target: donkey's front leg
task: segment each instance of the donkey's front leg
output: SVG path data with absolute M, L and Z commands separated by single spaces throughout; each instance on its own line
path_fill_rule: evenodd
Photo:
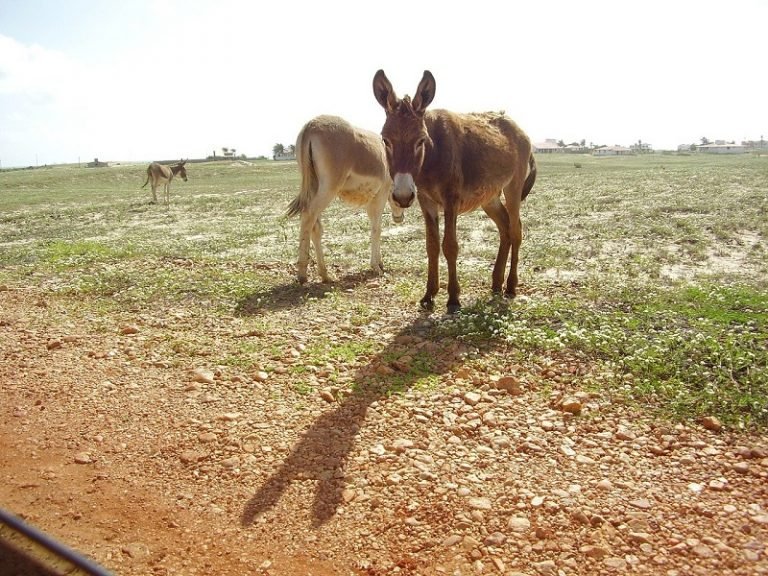
M 383 261 L 381 254 L 381 246 L 382 216 L 389 191 L 383 188 L 382 191 L 367 204 L 366 209 L 371 228 L 371 253 L 370 266 L 373 273 L 378 276 L 384 273 Z
M 434 297 L 438 293 L 439 285 L 439 275 L 438 270 L 440 250 L 438 212 L 436 206 L 430 204 L 426 204 L 419 196 L 425 223 L 426 239 L 426 248 L 428 259 L 428 274 L 425 294 L 420 302 L 421 307 L 428 310 L 432 310 L 434 306 Z

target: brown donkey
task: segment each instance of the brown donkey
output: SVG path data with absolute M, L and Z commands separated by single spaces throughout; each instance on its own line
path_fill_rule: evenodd
M 383 70 L 379 70 L 373 78 L 373 92 L 386 113 L 386 120 L 381 132 L 385 146 L 390 173 L 394 181 L 393 201 L 408 208 L 417 197 L 425 219 L 428 272 L 426 292 L 421 301 L 422 308 L 432 309 L 438 289 L 438 261 L 440 249 L 438 212 L 444 211 L 445 228 L 442 245 L 448 268 L 448 313 L 454 313 L 461 307 L 456 265 L 458 246 L 456 231 L 458 214 L 469 212 L 480 206 L 494 222 L 499 230 L 500 242 L 492 277 L 493 292 L 501 292 L 504 281 L 505 268 L 511 252 L 510 270 L 504 294 L 514 297 L 518 281 L 517 272 L 519 249 L 522 241 L 521 202 L 530 192 L 536 177 L 536 166 L 529 137 L 511 120 L 501 113 L 479 113 L 461 114 L 439 109 L 425 111 L 435 96 L 435 78 L 426 70 L 413 98 L 406 96 L 398 98 Z M 500 197 L 503 191 L 505 203 Z

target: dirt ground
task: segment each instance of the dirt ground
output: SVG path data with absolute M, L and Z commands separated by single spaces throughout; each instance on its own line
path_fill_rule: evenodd
M 591 368 L 565 356 L 540 365 L 515 365 L 503 349 L 482 351 L 454 342 L 426 338 L 430 319 L 389 309 L 376 281 L 354 289 L 382 314 L 369 326 L 352 325 L 343 317 L 302 318 L 294 309 L 274 310 L 271 330 L 243 332 L 241 318 L 213 319 L 179 309 L 133 310 L 102 316 L 79 310 L 76 302 L 11 287 L 0 292 L 0 505 L 120 575 L 265 574 L 278 575 L 481 574 L 548 576 L 584 574 L 768 574 L 768 440 L 718 429 L 716 420 L 681 426 L 658 421 L 610 396 L 583 391 L 579 382 Z M 314 366 L 303 356 L 314 338 L 354 343 L 356 334 L 375 335 L 383 349 Z M 285 341 L 251 367 L 211 365 L 211 346 L 198 344 L 199 333 L 220 347 Z M 416 350 L 436 358 L 435 387 L 409 388 L 408 374 Z M 366 383 L 403 374 L 403 393 L 386 395 Z M 296 392 L 297 365 L 302 365 L 310 391 Z

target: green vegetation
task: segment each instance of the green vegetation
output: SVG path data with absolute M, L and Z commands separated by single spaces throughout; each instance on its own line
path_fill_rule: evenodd
M 546 358 L 575 357 L 590 369 L 578 385 L 595 386 L 678 420 L 713 414 L 734 427 L 764 428 L 768 423 L 768 157 L 646 155 L 636 157 L 602 158 L 565 156 L 539 157 L 539 178 L 522 211 L 525 236 L 521 252 L 520 297 L 512 302 L 489 296 L 490 270 L 497 246 L 497 232 L 481 211 L 459 218 L 459 271 L 465 308 L 455 317 L 434 316 L 433 339 L 449 342 L 458 339 L 481 347 L 502 347 L 523 367 Z M 283 219 L 285 208 L 298 189 L 299 174 L 293 162 L 260 161 L 189 164 L 189 182 L 173 182 L 170 207 L 149 204 L 144 165 L 89 169 L 70 166 L 0 172 L 0 286 L 40 289 L 50 298 L 77 299 L 78 309 L 112 313 L 183 306 L 189 318 L 226 322 L 237 317 L 239 332 L 257 327 L 262 337 L 226 344 L 207 334 L 203 345 L 175 334 L 152 349 L 193 354 L 208 348 L 221 364 L 247 370 L 287 351 L 293 343 L 291 313 L 333 319 L 319 323 L 294 371 L 297 390 L 308 391 L 306 365 L 364 367 L 372 357 L 386 364 L 398 363 L 400 349 L 381 350 L 377 335 L 389 309 L 403 309 L 403 325 L 414 315 L 426 281 L 422 217 L 417 209 L 408 211 L 405 225 L 396 225 L 384 214 L 382 243 L 387 278 L 368 283 L 369 229 L 366 213 L 334 202 L 324 214 L 326 258 L 339 283 L 298 287 L 293 278 L 298 239 L 298 220 Z M 439 385 L 441 370 L 430 355 L 416 350 L 402 371 L 374 378 L 388 392 Z M 443 289 L 435 308 L 442 310 Z

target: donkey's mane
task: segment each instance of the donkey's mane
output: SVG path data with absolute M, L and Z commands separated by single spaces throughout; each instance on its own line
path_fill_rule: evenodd
M 411 97 L 409 95 L 405 95 L 403 98 L 398 101 L 395 108 L 394 113 L 400 116 L 407 116 L 418 117 L 418 115 L 413 108 Z

